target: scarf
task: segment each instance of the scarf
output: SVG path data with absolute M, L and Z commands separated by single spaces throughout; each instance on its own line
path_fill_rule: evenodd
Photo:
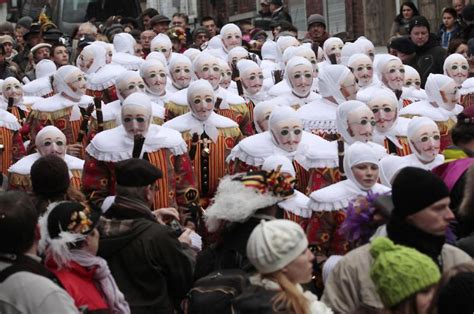
M 119 289 L 111 273 L 106 261 L 102 258 L 91 254 L 83 250 L 71 250 L 72 261 L 74 261 L 83 267 L 90 268 L 95 268 L 94 277 L 95 283 L 96 281 L 104 294 L 110 309 L 111 313 L 124 314 L 131 313 L 129 306 L 122 293 Z
M 427 233 L 404 221 L 400 218 L 392 215 L 387 225 L 387 233 L 389 238 L 395 242 L 395 243 L 413 248 L 424 254 L 428 255 L 440 267 L 441 271 L 443 266 L 442 264 L 441 255 L 442 248 L 446 240 L 446 236 L 438 236 Z

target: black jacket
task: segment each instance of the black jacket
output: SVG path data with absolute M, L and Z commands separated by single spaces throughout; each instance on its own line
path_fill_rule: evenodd
M 428 42 L 422 46 L 417 46 L 416 53 L 415 57 L 411 60 L 410 65 L 416 69 L 420 75 L 422 88 L 424 88 L 427 78 L 431 73 L 438 74 L 443 74 L 443 67 L 444 61 L 446 57 L 446 50 L 440 46 L 439 42 L 434 34 L 430 34 Z
M 278 291 L 272 290 L 267 290 L 259 286 L 251 285 L 240 295 L 232 301 L 232 306 L 234 313 L 239 314 L 272 314 L 276 313 L 281 314 L 286 314 L 295 313 L 291 310 L 283 308 L 279 308 L 274 311 L 273 307 L 273 303 L 272 299 L 277 295 Z
M 278 22 L 285 21 L 291 24 L 292 24 L 292 19 L 290 15 L 282 8 L 284 7 L 280 7 L 280 8 L 273 12 L 271 16 L 273 22 Z
M 178 306 L 179 302 L 191 288 L 193 273 L 193 264 L 177 239 L 172 229 L 156 222 L 147 206 L 139 201 L 123 198 L 117 196 L 115 202 L 105 214 L 108 219 L 103 220 L 99 229 L 101 235 L 98 255 L 106 259 L 119 288 L 124 294 L 130 306 L 132 313 L 173 313 L 173 308 Z

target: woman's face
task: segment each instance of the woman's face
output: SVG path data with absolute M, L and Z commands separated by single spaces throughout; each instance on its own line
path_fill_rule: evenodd
M 225 89 L 227 89 L 231 83 L 232 79 L 232 71 L 228 64 L 226 63 L 224 64 L 223 62 L 221 70 L 222 75 L 221 77 L 220 86 Z
M 307 96 L 311 90 L 313 82 L 313 68 L 303 64 L 301 64 L 291 68 L 288 74 L 291 83 L 293 92 L 299 96 Z
M 263 74 L 261 69 L 254 69 L 247 71 L 242 75 L 241 74 L 242 84 L 247 94 L 252 95 L 254 95 L 260 92 L 262 88 L 263 84 L 263 78 L 264 80 Z
M 404 82 L 405 70 L 403 65 L 400 60 L 390 60 L 386 65 L 382 76 L 382 80 L 384 84 L 394 91 L 397 90 L 402 90 Z
M 370 109 L 373 113 L 375 117 L 376 126 L 377 130 L 381 132 L 385 132 L 390 129 L 393 125 L 396 119 L 397 115 L 397 107 L 390 99 L 382 98 L 376 98 L 369 102 L 368 105 Z
M 160 64 L 161 65 L 154 64 L 148 68 L 145 74 L 144 80 L 152 92 L 153 92 L 159 95 L 163 95 L 165 93 L 166 81 L 167 78 L 166 73 L 164 67 Z
M 361 58 L 354 63 L 352 69 L 353 69 L 353 73 L 355 77 L 357 80 L 359 86 L 362 87 L 366 86 L 372 83 L 373 73 L 373 67 L 372 63 L 368 60 L 364 59 Z
M 240 33 L 236 30 L 228 32 L 222 36 L 222 41 L 224 46 L 228 51 L 235 47 L 241 46 L 242 42 L 242 37 Z
M 459 91 L 458 87 L 456 86 L 456 82 L 452 81 L 444 86 L 440 89 L 440 93 L 444 103 L 447 108 L 452 110 L 459 101 L 460 98 Z
M 314 256 L 312 252 L 308 249 L 307 249 L 294 260 L 286 266 L 282 270 L 290 281 L 295 284 L 302 284 L 307 283 L 312 280 L 313 264 Z
M 402 14 L 404 19 L 408 19 L 407 20 L 412 18 L 414 13 L 414 11 L 408 6 L 404 5 L 402 8 Z
M 190 83 L 191 79 L 191 68 L 189 64 L 183 62 L 179 62 L 174 65 L 173 68 L 170 69 L 173 82 L 176 86 L 177 87 L 181 89 L 188 87 Z
M 438 154 L 440 149 L 440 140 L 441 138 L 440 133 L 437 127 L 433 125 L 427 125 L 422 127 L 416 132 L 411 140 L 416 150 L 421 157 L 422 161 L 429 162 L 433 161 Z
M 196 93 L 192 98 L 192 102 L 190 105 L 192 111 L 194 115 L 198 120 L 203 121 L 207 120 L 212 113 L 214 106 L 214 99 L 212 94 L 205 90 Z
M 287 120 L 283 120 L 273 125 L 271 131 L 276 140 L 277 143 L 280 148 L 288 152 L 293 152 L 297 149 L 300 142 L 302 138 L 303 130 L 301 121 L 296 119 L 289 119 Z
M 379 173 L 379 169 L 378 165 L 371 163 L 365 162 L 367 163 L 361 163 L 354 166 L 351 169 L 355 179 L 359 184 L 365 188 L 369 189 L 374 186 L 377 182 Z
M 348 100 L 355 100 L 356 98 L 357 93 L 358 89 L 358 86 L 356 82 L 355 77 L 352 73 L 348 73 L 346 77 L 341 83 L 340 87 L 340 91 L 347 101 Z
M 467 59 L 459 58 L 447 65 L 447 72 L 448 76 L 452 78 L 456 83 L 459 87 L 468 77 L 469 67 Z
M 374 115 L 370 109 L 366 106 L 350 111 L 347 118 L 348 126 L 348 131 L 350 135 L 354 140 L 362 142 L 367 142 L 372 140 L 373 130 L 376 123 Z
M 151 118 L 150 114 L 144 107 L 138 106 L 126 106 L 122 108 L 122 123 L 127 133 L 133 136 L 140 135 L 145 135 L 149 127 L 150 123 L 150 118 Z

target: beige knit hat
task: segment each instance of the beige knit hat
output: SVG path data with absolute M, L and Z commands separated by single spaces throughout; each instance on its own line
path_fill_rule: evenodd
M 261 274 L 268 274 L 279 270 L 283 268 L 293 261 L 307 249 L 308 243 L 306 236 L 301 226 L 294 222 L 287 220 L 279 219 L 270 221 L 262 221 L 252 232 L 247 244 L 247 256 L 249 260 Z

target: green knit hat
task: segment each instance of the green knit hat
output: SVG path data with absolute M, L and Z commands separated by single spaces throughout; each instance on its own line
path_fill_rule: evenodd
M 370 252 L 375 260 L 370 272 L 371 278 L 383 303 L 386 307 L 390 308 L 400 303 L 405 299 L 430 286 L 437 283 L 440 279 L 441 275 L 437 265 L 433 262 L 431 258 L 411 248 L 395 244 L 389 239 L 385 237 L 378 237 L 371 244 Z

